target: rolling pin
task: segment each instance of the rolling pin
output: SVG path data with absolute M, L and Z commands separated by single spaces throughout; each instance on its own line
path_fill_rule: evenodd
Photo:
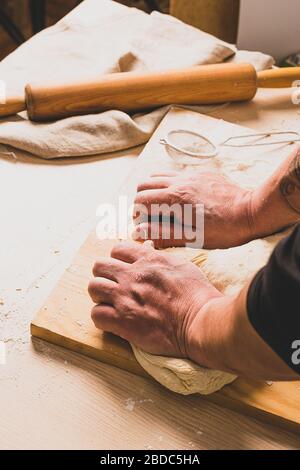
M 104 75 L 96 80 L 70 84 L 28 84 L 25 89 L 25 96 L 19 97 L 7 97 L 5 104 L 0 105 L 0 116 L 7 116 L 27 109 L 29 119 L 36 121 L 44 121 L 57 119 L 75 115 L 94 113 L 114 109 L 129 112 L 144 110 L 170 104 L 198 105 L 250 100 L 254 97 L 259 87 L 269 87 L 273 88 L 290 87 L 295 80 L 300 80 L 300 67 L 272 69 L 257 73 L 252 64 L 218 64 L 212 65 L 197 66 L 185 69 L 156 72 L 127 72 Z

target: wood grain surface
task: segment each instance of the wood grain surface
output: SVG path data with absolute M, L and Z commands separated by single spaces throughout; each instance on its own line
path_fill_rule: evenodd
M 87 294 L 87 286 L 91 273 L 93 264 L 97 256 L 109 256 L 112 247 L 118 240 L 99 240 L 93 232 L 81 248 L 70 267 L 65 273 L 44 305 L 32 323 L 31 330 L 33 335 L 58 345 L 63 346 L 93 358 L 143 376 L 147 375 L 137 363 L 129 345 L 124 341 L 112 335 L 98 332 L 93 325 L 90 319 L 90 312 L 92 304 Z M 255 382 L 250 380 L 239 379 L 207 399 L 221 405 L 300 432 L 300 382 L 278 383 Z M 124 187 L 124 192 L 128 195 L 130 204 L 134 195 L 137 181 L 148 174 L 155 170 L 169 170 L 175 168 L 174 162 L 163 154 L 159 145 L 159 139 L 175 126 L 182 126 L 193 130 L 199 128 L 207 132 L 214 129 L 214 133 L 221 140 L 230 135 L 245 134 L 247 129 L 227 123 L 221 123 L 217 120 L 188 110 L 173 108 L 163 121 L 139 158 L 138 165 Z M 290 152 L 290 148 L 281 148 L 280 152 L 283 159 Z M 248 148 L 245 152 L 254 151 Z M 190 257 L 195 256 L 192 250 Z
M 0 339 L 6 340 L 7 364 L 0 367 L 1 398 L 0 421 L 0 449 L 7 449 L 206 449 L 300 449 L 300 440 L 297 434 L 218 405 L 198 396 L 183 397 L 170 392 L 153 381 L 36 338 L 30 341 L 29 323 L 50 293 L 95 223 L 95 212 L 100 201 L 114 202 L 114 195 L 127 176 L 138 171 L 135 161 L 142 148 L 137 148 L 119 154 L 53 161 L 42 161 L 22 152 L 17 152 L 17 162 L 0 158 L 0 196 L 5 203 L 0 206 L 1 222 L 0 321 Z M 299 107 L 292 105 L 290 90 L 264 90 L 259 91 L 255 101 L 215 108 L 209 112 L 215 117 L 263 131 L 273 129 L 298 130 L 300 125 Z M 102 8 L 96 0 L 92 7 Z M 153 149 L 152 159 L 156 159 L 156 149 Z M 91 4 L 85 3 L 88 11 Z M 174 127 L 178 124 L 174 116 Z
M 256 73 L 254 67 L 250 64 L 218 64 L 191 67 L 183 69 L 154 72 L 128 72 L 108 74 L 89 82 L 31 84 L 26 85 L 26 100 L 28 112 L 30 119 L 40 121 L 87 113 L 116 109 L 127 112 L 149 109 L 169 104 L 200 104 L 223 103 L 227 101 L 240 101 L 252 99 L 256 92 Z
M 0 368 L 1 399 L 0 418 L 0 449 L 168 449 L 172 450 L 235 449 L 287 450 L 300 448 L 299 435 L 217 405 L 198 396 L 183 397 L 170 392 L 153 381 L 36 338 L 30 341 L 29 324 L 67 267 L 94 224 L 96 207 L 100 201 L 113 201 L 112 189 L 115 193 L 129 173 L 134 173 L 135 163 L 141 147 L 117 154 L 51 161 L 42 161 L 23 152 L 16 152 L 17 161 L 0 158 L 1 234 L 0 310 L 0 339 L 5 341 L 8 363 Z M 300 109 L 291 103 L 291 90 L 260 89 L 254 101 L 216 108 L 209 113 L 215 117 L 262 131 L 271 130 L 300 130 Z M 103 3 L 98 0 L 85 0 L 76 13 L 78 22 L 104 12 Z M 48 5 L 58 5 L 56 10 L 64 7 L 67 2 L 52 1 Z
M 292 67 L 288 68 L 284 66 L 283 68 L 271 69 L 258 72 L 257 75 L 258 80 L 257 81 L 258 87 L 267 88 L 279 88 L 292 87 L 295 82 L 300 80 L 300 67 Z
M 27 107 L 28 115 L 31 120 L 44 121 L 70 116 L 115 109 L 127 112 L 131 112 L 153 108 L 169 104 L 201 105 L 250 100 L 256 95 L 257 87 L 270 88 L 279 88 L 292 87 L 295 81 L 300 80 L 300 67 L 275 69 L 263 71 L 257 73 L 251 64 L 219 64 L 190 67 L 191 68 L 157 72 L 128 72 L 109 74 L 93 80 L 57 84 L 53 83 L 35 84 L 27 84 L 23 96 L 17 97 L 7 96 L 5 103 L 0 104 L 0 116 L 6 116 L 22 111 Z

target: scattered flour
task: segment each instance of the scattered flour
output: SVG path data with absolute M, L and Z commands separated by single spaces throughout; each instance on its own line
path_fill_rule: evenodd
M 131 398 L 129 398 L 125 400 L 125 409 L 128 411 L 132 412 L 134 410 L 135 406 L 135 401 Z
M 150 399 L 143 399 L 139 400 L 140 405 L 141 404 L 146 403 L 154 403 L 154 401 L 153 400 L 149 398 Z

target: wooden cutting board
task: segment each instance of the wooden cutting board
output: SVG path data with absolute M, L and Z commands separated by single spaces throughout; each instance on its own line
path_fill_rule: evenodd
M 97 256 L 108 256 L 117 239 L 99 240 L 94 230 L 85 242 L 43 306 L 31 324 L 32 335 L 50 342 L 139 375 L 149 377 L 137 362 L 127 342 L 115 336 L 97 331 L 90 318 L 91 302 L 87 293 L 87 288 L 93 265 Z M 204 398 L 226 407 L 300 432 L 300 382 L 277 383 L 256 382 L 251 380 L 238 379 L 220 391 Z M 165 136 L 168 131 L 180 127 L 211 133 L 221 141 L 232 135 L 244 134 L 247 129 L 227 123 L 190 111 L 174 108 L 166 116 L 139 158 L 135 170 L 119 194 L 126 194 L 131 202 L 135 193 L 137 181 L 154 171 L 179 168 L 166 154 L 159 143 L 159 139 Z M 279 158 L 285 158 L 291 149 L 282 148 L 277 151 Z M 238 149 L 241 154 L 254 150 Z M 190 258 L 195 255 L 191 249 Z

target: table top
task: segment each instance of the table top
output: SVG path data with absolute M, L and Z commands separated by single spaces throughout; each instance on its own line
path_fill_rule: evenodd
M 30 321 L 51 290 L 94 224 L 98 203 L 112 201 L 119 187 L 133 168 L 142 147 L 103 157 L 49 161 L 22 156 L 18 151 L 16 160 L 0 157 L 1 232 L 0 309 L 0 339 L 5 341 L 7 356 L 5 365 L 0 365 L 0 380 L 2 403 L 0 410 L 0 449 L 7 449 L 217 449 L 299 449 L 300 437 L 219 407 L 199 397 L 182 397 L 167 391 L 153 381 L 132 375 L 126 372 L 31 338 L 29 332 Z M 261 90 L 254 102 L 230 105 L 214 110 L 211 115 L 257 129 L 298 130 L 300 122 L 300 109 L 291 102 L 290 90 Z
M 183 397 L 169 392 L 153 381 L 139 377 L 38 340 L 31 341 L 29 330 L 30 321 L 41 306 L 95 223 L 96 210 L 100 202 L 112 202 L 118 189 L 131 172 L 142 147 L 111 155 L 51 161 L 27 157 L 16 151 L 17 160 L 0 155 L 0 218 L 1 222 L 0 271 L 0 339 L 5 342 L 6 364 L 0 366 L 1 405 L 0 410 L 0 449 L 254 449 L 294 449 L 300 447 L 300 437 L 219 407 L 197 396 Z M 299 130 L 300 108 L 292 104 L 290 90 L 260 90 L 255 101 L 216 108 L 210 115 L 253 128 L 267 130 Z M 84 2 L 87 22 L 93 17 L 93 8 L 102 8 L 97 1 Z M 72 15 L 81 15 L 79 10 Z

